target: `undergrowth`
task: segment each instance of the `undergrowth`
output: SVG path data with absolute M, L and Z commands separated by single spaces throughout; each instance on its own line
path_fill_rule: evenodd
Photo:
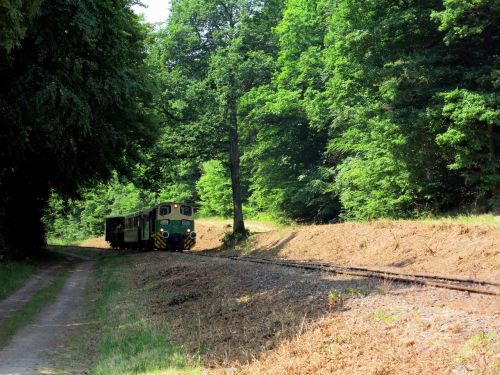
M 31 263 L 21 262 L 0 262 L 0 299 L 2 299 L 16 289 L 21 286 L 28 277 L 32 275 L 35 270 L 35 266 Z
M 226 233 L 222 241 L 222 249 L 232 249 L 239 245 L 245 243 L 248 239 L 250 235 L 250 233 L 247 228 L 244 233 L 246 234 L 238 233 Z

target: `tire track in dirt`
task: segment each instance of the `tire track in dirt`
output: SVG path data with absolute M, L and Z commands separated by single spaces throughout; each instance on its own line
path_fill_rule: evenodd
M 77 320 L 82 310 L 83 291 L 90 276 L 94 262 L 90 261 L 85 261 L 78 264 L 71 272 L 62 290 L 54 302 L 44 308 L 33 322 L 20 329 L 3 350 L 0 351 L 0 375 L 52 373 L 49 355 L 63 346 L 66 338 L 73 332 L 77 330 L 80 324 Z

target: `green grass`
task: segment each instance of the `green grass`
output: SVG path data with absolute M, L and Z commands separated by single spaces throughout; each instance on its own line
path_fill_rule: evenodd
M 7 262 L 5 263 L 0 263 L 0 299 L 2 299 L 22 285 L 27 278 L 33 274 L 35 270 L 35 266 L 31 263 L 19 262 Z
M 50 245 L 60 245 L 64 246 L 77 245 L 81 243 L 87 239 L 88 238 L 78 239 L 70 239 L 60 238 L 50 237 L 48 238 L 47 239 L 47 244 Z
M 500 351 L 500 335 L 498 331 L 492 331 L 490 332 L 482 332 L 470 338 L 459 351 L 455 359 L 459 363 L 466 364 L 470 362 L 474 362 L 478 357 L 488 358 L 494 358 Z M 490 362 L 485 360 L 485 366 L 487 369 L 486 373 L 496 374 L 500 373 L 500 363 L 494 360 Z
M 377 321 L 381 321 L 387 324 L 391 324 L 395 322 L 399 319 L 398 317 L 394 315 L 390 315 L 385 312 L 381 310 L 378 310 L 374 312 L 374 319 Z
M 435 217 L 423 218 L 417 221 L 430 222 L 428 223 L 443 222 L 441 221 L 460 224 L 487 224 L 500 227 L 500 215 L 496 216 L 492 214 L 484 214 L 480 215 L 467 215 L 445 216 L 439 216 Z
M 133 255 L 120 255 L 100 258 L 97 265 L 93 289 L 88 297 L 95 301 L 89 313 L 90 317 L 96 324 L 95 329 L 88 334 L 98 336 L 97 347 L 92 348 L 88 347 L 84 352 L 90 353 L 94 352 L 95 358 L 91 374 L 139 374 L 170 373 L 196 373 L 196 369 L 189 365 L 185 355 L 180 349 L 170 343 L 168 324 L 164 318 L 153 315 L 148 311 L 149 301 L 156 294 L 155 290 L 144 288 L 140 290 L 131 281 Z M 84 340 L 90 342 L 91 336 Z
M 4 346 L 10 338 L 14 335 L 17 330 L 26 324 L 47 305 L 47 304 L 55 299 L 64 285 L 68 276 L 72 265 L 68 264 L 64 270 L 57 277 L 52 284 L 38 291 L 33 297 L 33 298 L 11 316 L 5 320 L 3 324 L 0 328 L 0 348 Z

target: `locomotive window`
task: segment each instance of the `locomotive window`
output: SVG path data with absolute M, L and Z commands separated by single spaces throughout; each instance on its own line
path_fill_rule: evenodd
M 169 215 L 171 212 L 171 206 L 169 205 L 162 205 L 161 207 L 160 205 L 160 210 L 159 215 L 162 216 Z
M 180 208 L 180 212 L 182 215 L 191 216 L 192 214 L 192 208 L 189 206 L 185 206 L 183 204 Z

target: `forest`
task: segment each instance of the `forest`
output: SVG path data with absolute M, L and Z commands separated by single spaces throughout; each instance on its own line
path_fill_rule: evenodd
M 130 10 L 135 0 L 23 0 L 0 3 L 0 255 L 29 256 L 50 237 L 77 240 L 101 234 L 105 216 L 134 211 L 162 201 L 195 202 L 200 216 L 234 216 L 234 233 L 245 233 L 244 218 L 317 223 L 384 218 L 410 218 L 457 213 L 500 212 L 500 1 L 490 0 L 172 0 L 170 17 L 166 24 L 150 25 Z

